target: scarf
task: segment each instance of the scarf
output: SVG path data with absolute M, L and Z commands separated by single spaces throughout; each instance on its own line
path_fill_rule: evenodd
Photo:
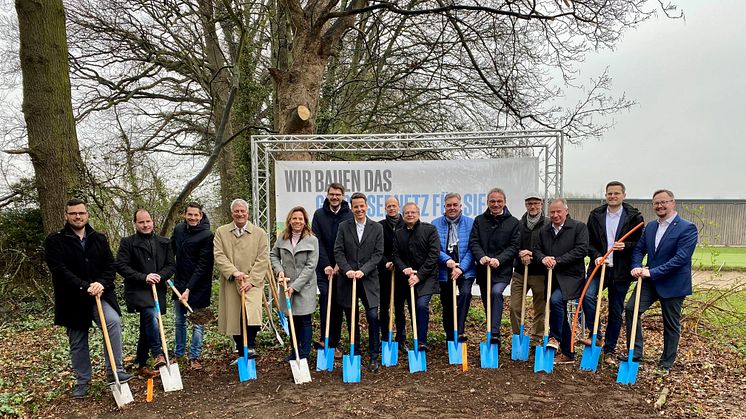
M 448 254 L 452 254 L 455 247 L 457 247 L 459 239 L 458 236 L 458 225 L 462 216 L 460 215 L 453 220 L 452 220 L 445 216 L 446 221 L 448 224 L 447 250 Z
M 398 223 L 400 219 L 399 213 L 395 216 L 389 216 L 387 213 L 386 218 L 387 222 L 389 226 L 392 230 L 394 230 Z
M 543 213 L 540 212 L 537 216 L 533 217 L 531 217 L 527 212 L 526 217 L 527 226 L 529 230 L 533 230 L 535 226 L 539 223 L 539 221 L 543 219 Z

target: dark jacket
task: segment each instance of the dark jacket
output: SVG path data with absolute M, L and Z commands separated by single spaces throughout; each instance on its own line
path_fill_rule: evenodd
M 500 282 L 509 283 L 512 277 L 514 259 L 517 257 L 520 243 L 519 222 L 505 207 L 502 214 L 496 217 L 492 215 L 488 209 L 482 214 L 475 218 L 469 240 L 469 246 L 476 264 L 476 278 L 482 281 L 486 280 L 487 271 L 486 266 L 480 264 L 480 259 L 485 256 L 498 259 L 500 263 L 497 269 L 492 269 L 492 283 Z
M 416 296 L 430 295 L 440 291 L 438 279 L 438 262 L 440 251 L 440 239 L 436 228 L 431 224 L 425 222 L 417 221 L 411 229 L 406 226 L 396 232 L 393 255 L 394 263 L 398 272 L 408 267 L 416 270 L 420 281 L 415 287 Z
M 395 226 L 392 227 L 386 218 L 377 222 L 383 227 L 384 243 L 384 253 L 378 266 L 379 278 L 380 282 L 389 281 L 390 284 L 391 272 L 386 267 L 387 262 L 393 262 L 393 252 L 394 248 L 395 232 L 405 227 L 402 217 L 400 215 Z M 404 278 L 398 270 L 394 269 L 396 279 L 399 280 Z M 390 285 L 386 285 L 384 289 L 389 289 Z M 388 296 L 383 296 L 384 298 L 388 298 Z
M 154 301 L 151 285 L 147 284 L 146 277 L 149 273 L 157 273 L 162 278 L 156 286 L 162 315 L 166 313 L 166 281 L 174 274 L 175 266 L 172 248 L 168 239 L 154 234 L 147 236 L 137 233 L 121 240 L 116 259 L 117 272 L 124 278 L 125 300 L 128 311 L 138 313 L 141 309 L 154 307 Z
M 584 223 L 573 220 L 568 216 L 560 232 L 555 236 L 551 222 L 540 229 L 539 242 L 534 248 L 533 257 L 540 261 L 547 256 L 555 256 L 556 265 L 553 271 L 553 279 L 552 290 L 559 286 L 564 300 L 569 300 L 579 297 L 580 290 L 585 276 L 585 263 L 584 259 L 587 253 L 588 245 L 588 230 Z M 548 291 L 547 295 L 552 293 Z
M 595 267 L 595 260 L 605 254 L 609 246 L 606 234 L 606 214 L 608 205 L 605 204 L 590 211 L 587 225 L 589 237 L 589 248 L 588 255 L 591 260 L 591 266 Z M 607 273 L 610 269 L 613 281 L 632 281 L 631 270 L 631 259 L 633 251 L 642 234 L 642 227 L 624 241 L 625 249 L 613 252 L 613 267 L 607 269 Z M 643 216 L 638 210 L 627 203 L 623 203 L 623 210 L 617 230 L 615 241 L 643 221 Z
M 174 284 L 178 291 L 183 293 L 186 289 L 190 289 L 188 303 L 193 309 L 204 308 L 210 305 L 214 261 L 213 250 L 213 235 L 210 229 L 210 223 L 207 216 L 203 211 L 201 221 L 197 226 L 191 227 L 185 222 L 179 223 L 175 228 L 170 242 L 175 258 L 176 267 L 174 280 Z M 172 296 L 174 300 L 179 299 L 174 292 Z
M 540 229 L 550 223 L 549 218 L 542 216 L 533 229 L 534 230 L 529 230 L 527 223 L 527 213 L 525 213 L 519 221 L 520 239 L 520 243 L 519 250 L 529 250 L 533 252 L 533 249 L 538 242 Z M 546 275 L 547 270 L 541 262 L 534 256 L 530 265 L 529 263 L 528 274 L 531 275 Z M 524 272 L 524 266 L 519 257 L 516 257 L 514 265 L 515 271 L 522 276 Z
M 352 281 L 346 277 L 346 272 L 360 270 L 365 274 L 362 279 L 358 281 L 358 295 L 360 295 L 359 287 L 363 286 L 370 307 L 378 307 L 379 301 L 380 286 L 378 276 L 378 266 L 383 254 L 383 229 L 380 224 L 367 218 L 361 241 L 358 241 L 356 226 L 353 218 L 340 223 L 334 247 L 334 253 L 339 269 L 339 280 L 335 281 L 336 285 L 336 302 L 343 307 L 351 307 L 352 291 Z
M 45 259 L 51 273 L 55 298 L 55 324 L 76 329 L 88 329 L 92 323 L 95 304 L 95 298 L 89 295 L 87 290 L 91 283 L 98 282 L 104 286 L 102 297 L 117 313 L 121 314 L 115 293 L 115 269 L 114 260 L 108 240 L 104 234 L 97 232 L 89 225 L 85 226 L 86 236 L 85 249 L 81 245 L 81 241 L 67 222 L 63 229 L 48 236 L 45 241 Z
M 323 271 L 326 266 L 330 266 L 334 267 L 337 262 L 335 258 L 334 249 L 336 239 L 339 225 L 344 220 L 352 219 L 353 215 L 346 200 L 341 202 L 339 211 L 336 214 L 331 211 L 328 199 L 325 199 L 323 206 L 315 211 L 312 221 L 312 230 L 319 242 L 319 258 L 316 270 L 318 278 L 327 278 Z

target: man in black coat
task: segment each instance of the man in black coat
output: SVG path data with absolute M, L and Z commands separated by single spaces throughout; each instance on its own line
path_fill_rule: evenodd
M 404 227 L 404 222 L 400 213 L 400 204 L 397 198 L 390 195 L 385 202 L 386 218 L 378 222 L 383 227 L 384 239 L 384 253 L 378 267 L 380 288 L 379 318 L 382 340 L 388 340 L 388 332 L 391 284 L 391 274 L 395 274 L 394 289 L 394 313 L 396 328 L 396 339 L 400 351 L 406 351 L 406 320 L 404 312 L 404 305 L 408 298 L 408 288 L 406 279 L 401 272 L 396 271 L 393 260 L 393 253 L 395 233 Z
M 355 218 L 340 223 L 334 249 L 334 254 L 339 268 L 341 280 L 336 281 L 336 301 L 344 310 L 351 334 L 354 328 L 355 341 L 360 343 L 358 315 L 352 325 L 352 314 L 358 311 L 358 301 L 352 301 L 352 281 L 357 281 L 357 296 L 362 302 L 364 307 L 369 329 L 369 349 L 370 359 L 369 370 L 374 373 L 379 367 L 380 340 L 378 316 L 379 292 L 378 266 L 383 254 L 383 227 L 378 223 L 374 222 L 367 217 L 367 197 L 362 193 L 357 192 L 351 196 L 352 211 Z M 333 328 L 337 330 L 341 329 L 341 316 L 338 321 L 340 325 Z M 359 352 L 359 345 L 354 350 Z M 338 341 L 338 335 L 334 339 Z
M 175 227 L 171 240 L 171 246 L 175 256 L 176 270 L 174 281 L 174 285 L 181 294 L 181 299 L 173 293 L 174 305 L 174 323 L 175 341 L 174 356 L 183 357 L 186 352 L 186 308 L 182 303 L 187 302 L 194 311 L 210 306 L 214 258 L 213 253 L 213 235 L 210 229 L 210 223 L 200 204 L 195 202 L 189 202 L 186 207 L 184 213 L 184 222 L 180 223 Z M 191 344 L 189 350 L 190 367 L 198 371 L 202 368 L 200 361 L 205 326 L 194 324 L 192 330 Z
M 506 194 L 501 188 L 494 188 L 487 193 L 488 208 L 484 213 L 476 217 L 472 229 L 469 240 L 469 247 L 477 264 L 476 279 L 480 287 L 480 295 L 486 311 L 487 303 L 487 269 L 491 269 L 491 342 L 501 347 L 500 338 L 500 327 L 504 301 L 503 293 L 511 280 L 514 260 L 517 256 L 520 243 L 519 221 L 511 215 L 506 205 Z
M 154 233 L 152 216 L 146 209 L 138 209 L 132 218 L 137 233 L 121 240 L 116 260 L 117 272 L 124 278 L 125 300 L 129 312 L 140 312 L 139 336 L 136 357 L 140 374 L 147 376 L 152 374 L 147 370 L 148 352 L 154 357 L 154 370 L 165 364 L 165 359 L 161 343 L 152 286 L 156 287 L 162 315 L 166 313 L 166 281 L 173 275 L 175 268 L 173 253 L 169 240 Z
M 336 299 L 332 298 L 331 307 L 327 307 L 329 287 L 329 275 L 335 275 L 335 283 L 340 278 L 334 252 L 334 248 L 339 225 L 343 221 L 353 218 L 348 203 L 344 200 L 345 189 L 342 184 L 334 182 L 329 184 L 327 188 L 327 196 L 321 208 L 316 210 L 312 219 L 312 230 L 319 243 L 319 257 L 316 269 L 317 279 L 317 285 L 319 289 L 320 331 L 319 341 L 313 344 L 318 348 L 323 347 L 327 310 L 331 310 L 330 315 L 330 328 L 336 324 L 341 325 L 341 316 L 342 308 L 336 303 Z M 340 334 L 340 330 L 330 330 L 330 347 L 336 348 L 340 340 L 334 337 Z
M 613 180 L 606 185 L 606 204 L 598 207 L 590 212 L 587 225 L 589 234 L 589 255 L 593 267 L 599 264 L 604 254 L 613 247 L 614 251 L 606 258 L 607 268 L 603 286 L 608 287 L 608 320 L 603 348 L 605 363 L 612 365 L 616 363 L 615 351 L 622 324 L 624 301 L 633 278 L 630 273 L 632 253 L 642 234 L 642 228 L 636 231 L 622 243 L 614 244 L 617 240 L 643 221 L 643 217 L 639 210 L 624 202 L 626 191 L 624 184 Z M 600 277 L 600 269 L 586 291 L 583 303 L 587 328 L 592 332 Z M 592 344 L 589 337 L 582 342 L 587 345 Z M 601 334 L 599 329 L 599 340 Z M 589 268 L 589 273 L 593 270 Z
M 549 214 L 551 223 L 540 230 L 539 237 L 539 242 L 533 251 L 533 257 L 539 260 L 548 269 L 553 269 L 552 289 L 547 291 L 547 298 L 550 298 L 550 313 L 544 313 L 550 316 L 550 338 L 547 346 L 562 350 L 562 355 L 558 358 L 558 363 L 572 363 L 574 359 L 574 353 L 570 351 L 571 343 L 571 328 L 567 318 L 567 301 L 578 298 L 585 274 L 585 264 L 584 259 L 588 251 L 588 231 L 585 224 L 569 218 L 566 200 L 562 198 L 554 198 L 549 205 Z
M 416 315 L 419 346 L 418 351 L 428 351 L 427 336 L 430 310 L 429 305 L 432 295 L 439 292 L 440 288 L 438 280 L 438 264 L 440 248 L 440 240 L 436 228 L 431 224 L 420 221 L 420 209 L 415 203 L 411 202 L 404 205 L 403 215 L 405 227 L 397 231 L 394 242 L 393 257 L 396 269 L 406 275 L 408 288 L 414 288 L 415 294 L 415 308 L 410 305 L 410 314 Z
M 64 215 L 65 223 L 63 229 L 48 236 L 45 241 L 45 259 L 51 273 L 55 298 L 55 324 L 66 328 L 70 346 L 70 354 L 76 381 L 72 394 L 73 398 L 82 398 L 87 396 L 92 373 L 88 341 L 88 331 L 92 321 L 101 326 L 95 299 L 96 295 L 100 297 L 120 383 L 124 383 L 130 380 L 132 376 L 124 371 L 122 364 L 122 347 L 120 311 L 115 294 L 115 270 L 113 256 L 106 236 L 95 231 L 88 223 L 89 216 L 85 203 L 78 199 L 72 199 L 67 202 Z M 109 384 L 115 381 L 109 363 L 109 356 L 104 356 Z

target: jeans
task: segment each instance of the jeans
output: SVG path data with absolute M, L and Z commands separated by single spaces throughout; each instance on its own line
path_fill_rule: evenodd
M 491 285 L 491 295 L 492 293 L 491 303 L 492 307 L 490 331 L 492 336 L 499 339 L 500 337 L 500 327 L 503 309 L 504 301 L 503 293 L 508 284 L 504 282 L 493 282 Z M 480 288 L 480 294 L 485 311 L 487 306 L 487 301 L 486 297 L 487 289 L 486 279 L 478 279 L 477 282 Z
M 589 332 L 587 333 L 591 334 L 593 330 L 593 324 L 594 324 L 600 281 L 600 270 L 599 275 L 595 276 L 588 286 L 582 304 L 582 310 L 584 314 L 586 328 Z M 606 273 L 606 277 L 604 280 L 606 286 L 611 280 L 612 269 L 607 269 Z M 602 337 L 602 328 L 599 324 L 598 332 L 597 335 L 599 339 Z M 585 286 L 585 280 L 582 285 Z
M 430 294 L 426 295 L 415 296 L 415 311 L 417 323 L 417 336 L 419 345 L 427 345 L 427 337 L 430 313 L 429 305 L 432 295 Z
M 368 301 L 365 290 L 362 286 L 358 286 L 358 297 L 362 300 L 368 325 L 369 345 L 369 354 L 371 358 L 378 357 L 380 350 L 380 331 L 378 317 L 378 306 L 371 307 Z M 348 330 L 351 336 L 353 327 L 354 327 L 355 341 L 355 355 L 360 354 L 361 340 L 360 341 L 359 312 L 357 301 L 354 306 L 349 308 L 341 308 L 347 320 Z M 331 325 L 334 330 L 334 338 L 335 342 L 339 342 L 341 331 L 342 316 L 339 316 Z M 331 346 L 332 331 L 330 331 L 330 344 Z M 354 322 L 352 317 L 354 308 Z
M 69 341 L 71 361 L 77 384 L 86 384 L 90 382 L 92 375 L 92 369 L 90 357 L 88 338 L 89 334 L 89 328 L 82 329 L 66 328 Z M 121 322 L 120 317 L 116 311 L 105 301 L 101 300 L 102 308 L 106 322 L 106 325 L 116 365 L 117 372 L 124 372 L 122 361 L 122 355 Z M 104 356 L 107 375 L 112 374 L 108 353 L 104 346 Z M 95 322 L 100 328 L 100 321 L 97 307 L 92 307 Z
M 471 289 L 474 282 L 474 278 L 465 278 L 462 276 L 457 279 L 458 296 L 457 297 L 457 313 L 458 333 L 460 336 L 464 334 L 465 321 L 472 298 Z M 450 280 L 440 283 L 440 293 L 441 303 L 443 310 L 443 325 L 446 336 L 446 340 L 453 341 L 453 337 L 454 327 L 453 323 L 452 284 Z
M 175 300 L 174 307 L 174 324 L 175 342 L 174 355 L 180 357 L 185 355 L 187 330 L 186 332 L 186 309 L 179 301 Z M 192 330 L 191 344 L 189 350 L 189 360 L 200 359 L 204 335 L 204 325 L 193 325 Z
M 302 359 L 307 359 L 311 351 L 312 331 L 312 317 L 309 313 L 308 315 L 293 316 L 293 324 L 295 328 L 296 338 L 298 346 L 299 357 Z M 295 354 L 294 349 L 291 345 L 291 353 L 292 359 L 295 359 Z
M 545 318 L 545 302 L 546 284 L 544 275 L 529 275 L 527 279 L 527 288 L 532 291 L 532 304 L 534 316 L 530 333 L 531 339 L 537 342 L 541 342 L 543 337 L 544 324 Z M 515 272 L 511 283 L 510 310 L 511 326 L 513 334 L 519 334 L 520 330 L 520 324 L 521 306 L 523 302 L 521 296 L 526 294 L 528 291 L 523 289 L 523 275 Z
M 143 308 L 139 314 L 139 335 L 135 362 L 140 366 L 146 366 L 150 351 L 153 357 L 163 354 L 156 311 L 155 308 Z
M 571 343 L 571 328 L 567 318 L 567 300 L 564 300 L 561 291 L 558 285 L 552 292 L 550 299 L 550 337 L 557 339 L 560 343 L 560 348 L 563 354 L 570 357 L 574 357 L 574 353 L 570 351 Z
M 641 317 L 644 312 L 651 307 L 655 301 L 660 301 L 662 313 L 664 329 L 664 334 L 663 338 L 664 346 L 659 362 L 659 366 L 665 368 L 670 369 L 676 359 L 680 334 L 680 320 L 682 307 L 685 297 L 665 298 L 660 297 L 650 279 L 644 279 L 642 285 L 635 342 L 634 355 L 635 358 L 642 358 L 643 354 L 643 338 Z M 631 331 L 634 311 L 635 295 L 628 302 L 626 308 L 626 329 L 628 338 L 627 345 L 629 348 L 629 336 L 631 336 Z
M 608 289 L 608 319 L 603 350 L 607 354 L 614 354 L 617 344 L 623 322 L 624 301 L 630 286 L 630 282 L 626 281 L 616 281 L 610 283 Z

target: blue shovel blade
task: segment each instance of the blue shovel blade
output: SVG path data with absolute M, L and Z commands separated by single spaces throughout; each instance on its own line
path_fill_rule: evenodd
M 460 342 L 456 341 L 447 341 L 448 352 L 449 364 L 455 364 L 457 365 L 462 364 L 462 346 Z
M 255 360 L 245 357 L 240 359 L 239 358 L 237 365 L 238 365 L 239 377 L 240 382 L 256 379 L 257 377 Z
M 394 341 L 382 341 L 382 365 L 387 367 L 392 366 L 396 366 L 398 363 L 398 342 Z
M 335 348 L 325 348 L 317 350 L 317 360 L 316 371 L 333 371 L 334 365 L 334 356 Z
M 521 361 L 527 361 L 529 354 L 529 336 L 520 334 L 522 335 L 512 335 L 512 344 L 511 359 Z
M 499 352 L 497 344 L 491 344 L 488 342 L 480 342 L 480 362 L 481 368 L 489 369 L 493 369 L 498 368 L 499 364 L 498 357 Z
M 409 371 L 411 373 L 427 371 L 426 358 L 426 352 L 417 349 L 413 349 L 408 351 Z
M 589 371 L 596 372 L 598 367 L 599 360 L 601 355 L 601 347 L 595 345 L 595 336 L 592 345 L 584 345 L 584 348 L 581 360 L 580 367 L 581 371 Z
M 361 359 L 360 355 L 354 355 L 343 355 L 343 381 L 347 383 L 356 383 L 360 382 L 361 378 Z
M 631 385 L 636 382 L 637 373 L 639 368 L 639 362 L 633 361 L 633 350 L 630 350 L 628 356 L 628 361 L 624 361 L 620 363 L 620 365 L 616 381 L 618 383 Z
M 555 352 L 554 348 L 548 347 L 546 345 L 542 346 L 537 345 L 535 348 L 535 354 L 534 373 L 543 372 L 550 373 L 553 371 L 554 363 Z
M 280 323 L 286 335 L 290 336 L 289 326 L 287 318 L 285 314 L 281 311 L 279 311 L 279 313 Z

